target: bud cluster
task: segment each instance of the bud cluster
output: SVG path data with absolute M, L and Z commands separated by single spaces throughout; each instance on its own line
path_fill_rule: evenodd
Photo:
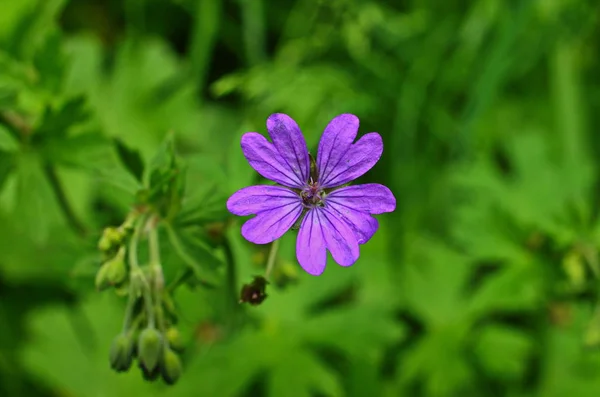
M 125 372 L 129 370 L 136 359 L 144 378 L 148 380 L 154 380 L 160 377 L 168 384 L 174 384 L 182 373 L 182 364 L 179 355 L 183 349 L 182 338 L 176 326 L 177 320 L 169 293 L 165 288 L 158 244 L 157 218 L 147 214 L 133 213 L 122 226 L 106 228 L 98 244 L 103 256 L 103 263 L 96 274 L 96 287 L 100 290 L 115 286 L 116 291 L 129 296 L 122 331 L 113 339 L 109 357 L 111 367 L 118 372 Z M 139 243 L 146 237 L 149 244 L 150 259 L 147 264 L 139 265 L 137 252 Z
M 126 249 L 125 242 L 131 233 L 131 226 L 126 223 L 118 227 L 106 227 L 98 243 L 98 247 L 102 254 L 103 262 L 96 275 L 95 284 L 97 289 L 101 291 L 109 287 L 121 288 L 127 280 L 128 270 L 125 261 Z

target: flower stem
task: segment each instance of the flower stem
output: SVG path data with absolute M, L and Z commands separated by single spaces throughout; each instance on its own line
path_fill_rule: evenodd
M 155 221 L 151 220 L 152 224 L 150 224 L 149 237 L 150 265 L 151 273 L 152 275 L 154 300 L 156 304 L 156 315 L 158 319 L 158 324 L 160 331 L 164 333 L 165 331 L 164 315 L 161 303 L 161 297 L 164 287 L 164 276 L 160 258 L 159 237 Z
M 47 163 L 44 167 L 44 172 L 48 180 L 58 202 L 60 208 L 66 218 L 69 225 L 74 229 L 76 233 L 83 237 L 87 236 L 87 229 L 75 213 L 68 200 L 65 192 L 54 167 Z
M 271 246 L 267 263 L 267 267 L 265 273 L 265 279 L 268 279 L 274 267 L 275 262 L 279 245 L 279 240 L 275 240 L 271 245 Z
M 155 328 L 155 319 L 152 301 L 150 286 L 138 262 L 137 252 L 138 244 L 141 232 L 145 224 L 147 217 L 142 216 L 137 222 L 129 247 L 129 262 L 131 270 L 131 278 L 132 290 L 129 292 L 137 295 L 137 284 L 141 285 L 141 292 L 144 299 L 148 318 L 148 328 Z
M 228 238 L 225 238 L 223 245 L 226 261 L 226 277 L 225 300 L 226 312 L 228 313 L 227 320 L 227 325 L 228 331 L 232 331 L 237 323 L 239 306 L 238 303 L 237 274 L 233 252 Z
M 125 333 L 130 329 L 132 316 L 135 303 L 137 298 L 133 284 L 132 282 L 129 289 L 129 295 L 123 323 L 123 333 Z

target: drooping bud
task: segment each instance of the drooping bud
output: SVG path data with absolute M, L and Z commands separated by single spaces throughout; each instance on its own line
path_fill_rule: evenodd
M 252 305 L 258 305 L 262 303 L 267 297 L 266 290 L 267 281 L 264 277 L 260 276 L 255 276 L 251 284 L 244 284 L 241 291 L 240 303 L 248 303 Z
M 98 290 L 102 290 L 109 286 L 113 286 L 121 284 L 126 280 L 127 272 L 127 267 L 125 261 L 125 247 L 121 247 L 115 256 L 104 263 L 99 270 L 96 276 L 96 286 Z
M 152 372 L 157 366 L 163 346 L 162 336 L 159 331 L 154 328 L 145 328 L 140 334 L 138 340 L 138 352 L 139 360 L 142 365 L 148 372 Z
M 161 372 L 163 379 L 167 384 L 172 385 L 177 382 L 182 372 L 182 366 L 181 361 L 179 357 L 173 350 L 166 348 L 162 357 L 161 364 Z
M 134 345 L 133 340 L 129 335 L 123 333 L 114 338 L 112 343 L 109 356 L 111 368 L 118 372 L 122 372 L 126 371 L 130 368 L 133 358 Z
M 180 352 L 184 350 L 184 346 L 181 335 L 179 331 L 176 327 L 172 326 L 167 329 L 165 333 L 168 342 L 170 347 L 174 350 Z
M 121 247 L 118 252 L 117 255 L 106 263 L 108 266 L 107 274 L 106 275 L 108 280 L 111 285 L 117 285 L 122 283 L 125 279 L 127 275 L 127 267 L 125 261 L 125 247 Z

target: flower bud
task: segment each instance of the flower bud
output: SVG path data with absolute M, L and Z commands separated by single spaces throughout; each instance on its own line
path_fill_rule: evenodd
M 180 352 L 184 350 L 184 345 L 179 330 L 175 327 L 171 326 L 173 327 L 168 328 L 165 334 L 170 347 L 174 350 Z
M 110 284 L 107 278 L 108 264 L 104 263 L 100 268 L 96 274 L 95 281 L 95 285 L 97 289 L 97 290 L 101 291 L 110 286 Z
M 122 283 L 126 279 L 127 273 L 127 269 L 125 261 L 125 248 L 121 247 L 118 252 L 116 256 L 105 263 L 107 267 L 106 278 L 110 285 L 117 285 Z
M 118 372 L 123 372 L 128 370 L 131 365 L 133 357 L 133 350 L 134 344 L 132 338 L 128 335 L 123 333 L 119 335 L 113 340 L 110 351 L 110 356 L 109 356 L 111 368 Z
M 179 357 L 173 350 L 166 348 L 164 351 L 161 362 L 161 372 L 163 379 L 167 384 L 172 385 L 177 382 L 181 374 L 182 370 L 182 366 L 181 361 Z
M 124 233 L 118 228 L 114 227 L 105 228 L 101 237 L 98 243 L 98 249 L 103 252 L 108 252 L 114 249 L 119 246 L 122 242 L 124 237 Z
M 159 331 L 154 328 L 145 328 L 140 334 L 138 340 L 138 351 L 139 361 L 148 372 L 152 372 L 157 366 L 160 356 L 162 348 L 162 336 Z

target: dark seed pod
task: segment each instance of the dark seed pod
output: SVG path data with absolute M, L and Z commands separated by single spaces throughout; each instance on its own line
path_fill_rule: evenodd
M 262 303 L 267 297 L 266 291 L 266 287 L 268 283 L 264 277 L 260 276 L 255 276 L 253 280 L 250 284 L 244 284 L 241 291 L 240 303 L 248 303 L 252 305 L 258 305 Z

